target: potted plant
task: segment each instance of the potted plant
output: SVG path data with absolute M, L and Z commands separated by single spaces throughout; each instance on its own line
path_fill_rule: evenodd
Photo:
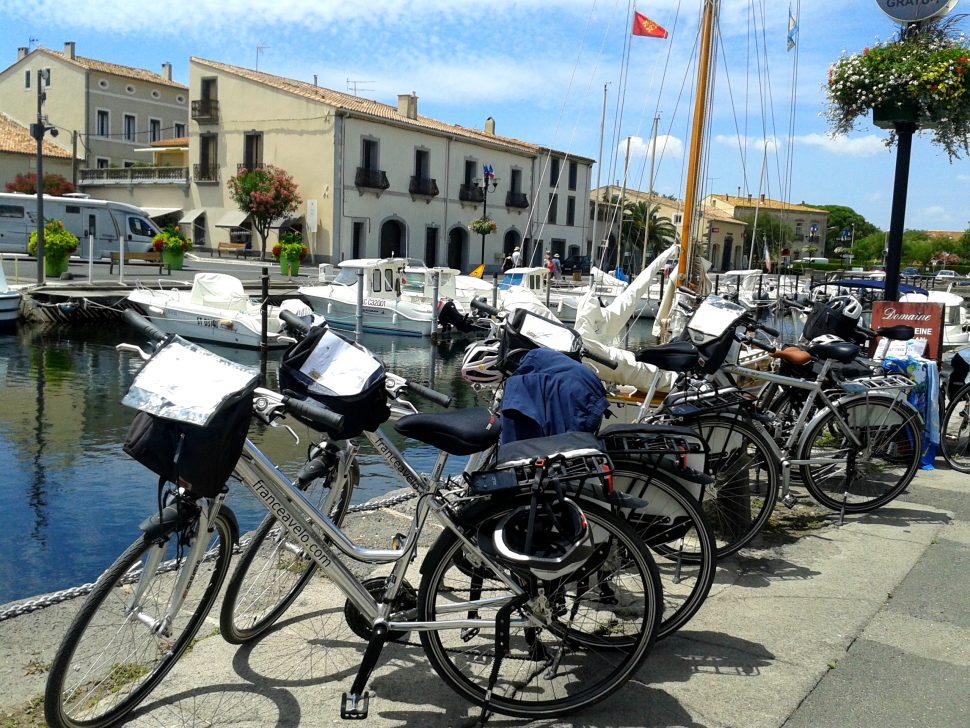
M 497 225 L 495 221 L 485 217 L 470 221 L 468 228 L 474 233 L 480 235 L 485 235 L 493 233 L 497 231 Z
M 44 258 L 45 274 L 50 277 L 58 277 L 68 270 L 68 257 L 78 248 L 78 238 L 64 228 L 63 222 L 55 219 L 47 222 L 44 227 Z M 37 231 L 30 233 L 28 244 L 28 253 L 37 256 Z
M 908 122 L 933 131 L 932 141 L 945 149 L 951 160 L 970 150 L 970 50 L 964 37 L 952 35 L 950 22 L 938 21 L 908 27 L 893 41 L 875 44 L 859 53 L 843 56 L 829 68 L 826 92 L 828 101 L 826 115 L 835 134 L 845 134 L 854 128 L 857 121 L 872 111 L 874 124 L 890 131 L 886 146 L 896 144 L 896 123 Z
M 191 247 L 191 243 L 175 226 L 168 226 L 153 238 L 153 248 L 161 253 L 163 262 L 170 270 L 182 270 L 184 262 L 184 254 Z
M 288 231 L 281 234 L 278 243 L 272 247 L 273 256 L 278 259 L 280 263 L 281 272 L 291 279 L 293 275 L 298 275 L 300 262 L 305 259 L 309 251 L 302 241 L 300 233 L 293 231 Z

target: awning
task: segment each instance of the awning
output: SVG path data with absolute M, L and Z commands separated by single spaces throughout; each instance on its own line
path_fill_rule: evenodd
M 181 212 L 181 208 L 165 208 L 143 207 L 141 208 L 151 219 L 162 217 L 174 213 Z
M 278 229 L 282 232 L 291 229 L 299 229 L 303 227 L 303 221 L 302 217 L 284 217 L 273 221 L 270 226 L 271 229 Z
M 184 214 L 182 218 L 179 220 L 179 224 L 190 224 L 194 222 L 199 216 L 205 213 L 205 208 L 197 208 L 190 210 Z
M 235 228 L 242 227 L 244 223 L 248 220 L 250 213 L 246 211 L 236 210 L 227 211 L 215 225 L 216 227 Z

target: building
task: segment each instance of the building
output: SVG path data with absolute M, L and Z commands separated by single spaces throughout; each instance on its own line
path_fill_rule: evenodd
M 751 219 L 757 211 L 767 213 L 793 229 L 795 235 L 791 241 L 781 241 L 778 251 L 783 263 L 786 259 L 794 261 L 807 256 L 825 256 L 828 212 L 802 204 L 772 200 L 762 195 L 756 198 L 751 195 L 745 197 L 725 195 L 708 195 L 704 201 L 705 205 L 714 207 L 737 219 Z
M 49 80 L 44 86 L 46 97 L 43 110 L 48 122 L 61 132 L 52 142 L 70 151 L 75 149 L 80 169 L 122 169 L 135 166 L 147 160 L 147 156 L 135 152 L 155 141 L 186 136 L 188 109 L 187 87 L 172 80 L 172 65 L 164 62 L 159 73 L 77 56 L 74 42 L 66 42 L 62 52 L 39 48 L 29 52 L 24 46 L 18 49 L 16 62 L 0 73 L 0 105 L 11 118 L 25 126 L 37 120 L 38 73 L 47 71 Z M 87 181 L 83 175 L 68 175 L 83 190 Z
M 240 170 L 272 164 L 289 172 L 297 182 L 303 202 L 297 215 L 315 260 L 327 262 L 362 257 L 405 256 L 466 271 L 483 262 L 494 266 L 516 246 L 524 247 L 525 261 L 544 248 L 566 255 L 581 249 L 586 238 L 587 217 L 576 213 L 588 204 L 592 161 L 496 134 L 496 120 L 488 118 L 481 130 L 448 124 L 419 114 L 416 94 L 400 94 L 396 107 L 303 82 L 199 58 L 190 59 L 191 121 L 189 128 L 191 179 L 182 225 L 191 225 L 194 242 L 215 248 L 220 242 L 245 240 L 252 223 L 230 198 L 226 182 Z M 497 222 L 497 232 L 482 238 L 469 232 L 468 223 L 485 215 Z M 490 167 L 498 181 L 484 189 L 482 167 Z
M 37 165 L 37 141 L 30 135 L 29 128 L 18 123 L 0 111 L 0 191 L 4 191 L 6 183 L 11 182 L 20 174 L 35 174 Z M 44 175 L 58 174 L 70 180 L 72 173 L 72 161 L 70 153 L 45 138 L 43 143 L 44 167 Z

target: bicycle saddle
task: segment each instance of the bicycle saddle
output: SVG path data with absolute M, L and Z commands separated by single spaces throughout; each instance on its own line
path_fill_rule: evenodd
M 848 363 L 854 360 L 860 354 L 860 346 L 849 342 L 834 342 L 832 343 L 819 343 L 810 345 L 807 350 L 809 354 L 817 358 L 824 359 L 833 359 L 838 362 L 843 363 Z
M 406 415 L 394 424 L 395 430 L 402 435 L 422 442 L 452 455 L 469 455 L 482 451 L 498 442 L 501 431 L 501 420 L 486 408 L 470 408 L 451 412 Z
M 784 361 L 795 366 L 802 366 L 810 362 L 812 357 L 809 352 L 797 347 L 786 347 L 785 349 L 779 350 L 771 353 L 770 356 Z
M 689 371 L 697 364 L 699 357 L 698 351 L 694 345 L 687 341 L 678 341 L 650 347 L 639 350 L 635 356 L 636 361 L 652 365 L 664 371 L 679 372 Z
M 912 326 L 904 325 L 882 326 L 875 332 L 877 336 L 881 336 L 892 340 L 905 341 L 911 340 L 916 332 Z

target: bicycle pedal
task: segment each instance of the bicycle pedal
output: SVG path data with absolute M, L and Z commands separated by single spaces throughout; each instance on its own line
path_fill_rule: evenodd
M 370 693 L 366 691 L 360 695 L 344 692 L 342 695 L 340 714 L 341 719 L 352 720 L 362 720 L 367 718 Z
M 782 498 L 782 502 L 787 508 L 792 509 L 797 503 L 797 499 L 793 494 L 789 493 Z

